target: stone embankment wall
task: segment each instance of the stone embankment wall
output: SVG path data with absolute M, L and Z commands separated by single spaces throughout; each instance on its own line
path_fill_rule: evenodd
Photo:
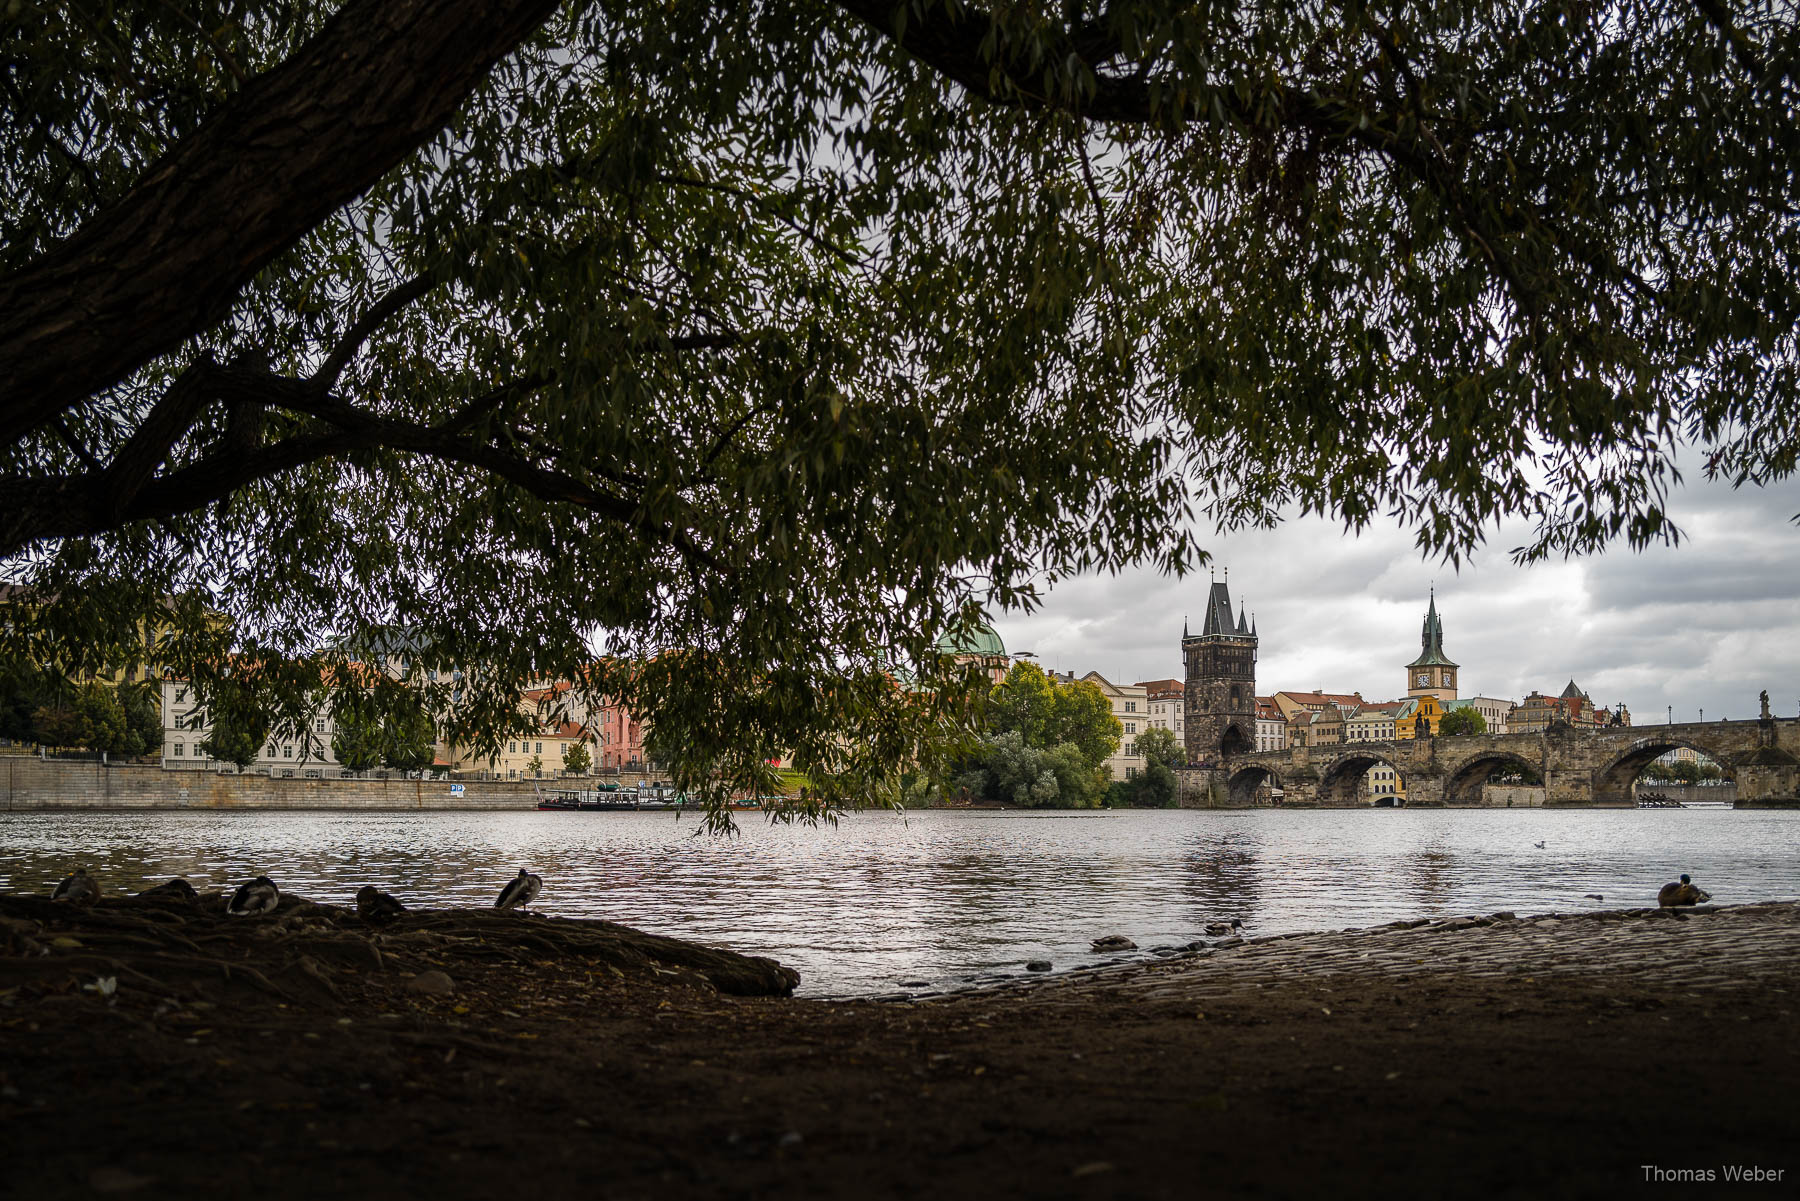
M 194 771 L 169 771 L 153 765 L 110 765 L 97 762 L 9 756 L 0 759 L 0 810 L 130 809 L 323 809 L 376 810 L 531 809 L 540 798 L 531 781 L 413 779 L 359 780 L 287 778 Z M 545 791 L 595 787 L 594 779 L 567 778 L 536 782 Z M 452 795 L 452 784 L 461 784 L 462 795 Z M 616 778 L 608 775 L 597 782 L 614 783 Z M 622 782 L 631 784 L 639 781 L 629 774 Z

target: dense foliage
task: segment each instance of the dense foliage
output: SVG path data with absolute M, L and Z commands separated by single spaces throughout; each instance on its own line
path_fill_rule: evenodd
M 985 732 L 960 759 L 954 782 L 955 791 L 970 798 L 1029 807 L 1089 808 L 1097 806 L 1107 787 L 1106 760 L 1119 749 L 1122 727 L 1103 692 L 1090 681 L 1055 682 L 1034 664 L 1022 660 L 1012 665 L 1003 680 L 992 688 L 980 718 Z
M 0 38 L 0 392 L 13 419 L 0 454 L 0 552 L 38 603 L 5 633 L 7 656 L 35 664 L 107 659 L 153 613 L 170 661 L 218 708 L 294 730 L 320 677 L 361 629 L 396 624 L 420 635 L 416 682 L 456 737 L 492 750 L 519 721 L 518 684 L 563 675 L 653 721 L 664 761 L 687 788 L 770 790 L 770 760 L 790 752 L 821 804 L 856 796 L 968 720 L 936 642 L 1072 573 L 1145 560 L 1178 571 L 1199 559 L 1185 517 L 1228 530 L 1303 511 L 1407 524 L 1428 550 L 1459 558 L 1507 514 L 1536 523 L 1523 558 L 1673 537 L 1661 501 L 1682 439 L 1738 482 L 1790 475 L 1800 448 L 1796 24 L 1791 8 L 1709 2 L 1245 5 L 1152 0 L 991 5 L 879 0 L 670 0 L 651 11 L 635 0 L 190 0 L 154 5 L 9 5 Z
M 68 748 L 103 752 L 116 757 L 138 757 L 158 752 L 163 738 L 160 711 L 151 685 L 133 681 L 115 685 L 92 681 L 78 684 L 59 672 L 39 669 L 29 663 L 15 662 L 0 670 L 0 738 L 61 749 Z
M 1471 706 L 1462 706 L 1451 709 L 1440 718 L 1437 733 L 1442 736 L 1474 735 L 1488 733 L 1488 727 L 1485 717 Z
M 401 689 L 377 687 L 366 692 L 354 689 L 341 690 L 334 695 L 332 750 L 339 763 L 351 771 L 364 771 L 379 766 L 402 771 L 419 771 L 431 766 L 436 733 L 431 717 L 410 693 Z

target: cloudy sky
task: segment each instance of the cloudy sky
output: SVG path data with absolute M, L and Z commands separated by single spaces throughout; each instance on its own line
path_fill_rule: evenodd
M 1533 689 L 1557 694 L 1572 677 L 1601 706 L 1624 701 L 1637 724 L 1665 721 L 1671 705 L 1678 720 L 1754 717 L 1764 688 L 1777 715 L 1800 713 L 1800 529 L 1790 519 L 1800 511 L 1800 480 L 1758 491 L 1691 480 L 1672 492 L 1668 509 L 1687 537 L 1679 547 L 1634 552 L 1622 547 L 1597 557 L 1517 568 L 1505 552 L 1524 538 L 1503 528 L 1461 571 L 1422 558 L 1406 532 L 1378 526 L 1355 538 L 1322 519 L 1293 520 L 1277 530 L 1204 539 L 1218 568 L 1229 568 L 1231 595 L 1255 613 L 1260 639 L 1257 692 L 1322 689 L 1386 701 L 1405 695 L 1403 666 L 1418 654 L 1421 622 L 1433 580 L 1449 657 L 1460 664 L 1460 694 L 1520 699 Z M 1148 571 L 1065 581 L 1033 615 L 1005 615 L 994 623 L 1011 651 L 1034 651 L 1047 669 L 1099 672 L 1118 683 L 1181 676 L 1179 641 L 1185 614 L 1198 634 L 1210 577 L 1205 569 L 1180 581 Z

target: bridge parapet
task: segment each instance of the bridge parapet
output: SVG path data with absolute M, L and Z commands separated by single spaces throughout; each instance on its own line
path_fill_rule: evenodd
M 1370 805 L 1374 802 L 1359 786 L 1366 770 L 1381 763 L 1393 767 L 1404 781 L 1408 806 L 1481 805 L 1485 780 L 1495 771 L 1510 766 L 1537 774 L 1543 781 L 1547 806 L 1634 806 L 1637 776 L 1647 764 L 1673 749 L 1687 747 L 1716 760 L 1735 781 L 1740 805 L 1800 805 L 1800 719 L 1768 719 L 1659 726 L 1579 729 L 1562 725 L 1539 733 L 1455 736 L 1386 742 L 1355 742 L 1228 755 L 1219 763 L 1183 771 L 1182 804 L 1200 807 L 1244 807 L 1278 803 L 1285 807 Z

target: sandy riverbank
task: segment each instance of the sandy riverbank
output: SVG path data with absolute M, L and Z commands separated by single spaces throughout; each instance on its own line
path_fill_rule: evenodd
M 600 924 L 424 914 L 375 933 L 345 915 L 288 926 L 192 917 L 162 933 L 82 915 L 8 908 L 10 949 L 0 962 L 0 1164 L 19 1195 L 502 1195 L 525 1186 L 549 1197 L 1608 1196 L 1646 1189 L 1645 1169 L 1714 1171 L 1737 1163 L 1785 1173 L 1780 1183 L 1713 1187 L 1781 1195 L 1800 1170 L 1793 1007 L 1800 984 L 1800 908 L 1778 903 L 1670 916 L 1639 911 L 1536 920 L 1456 921 L 1250 942 L 1199 956 L 1019 982 L 1008 989 L 894 1004 L 727 995 L 782 984 L 763 967 L 737 978 L 728 958 L 663 959 Z M 408 990 L 407 980 L 435 965 L 455 979 L 447 997 Z M 106 973 L 119 981 L 111 998 L 85 988 Z M 1656 1195 L 1704 1195 L 1667 1184 Z

